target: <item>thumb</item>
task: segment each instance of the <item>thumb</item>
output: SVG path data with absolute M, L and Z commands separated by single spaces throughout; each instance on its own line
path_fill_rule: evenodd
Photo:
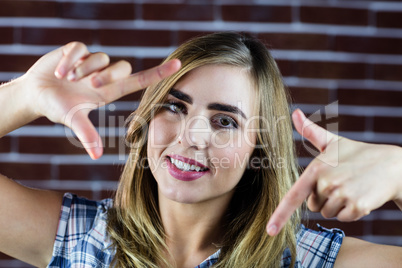
M 338 138 L 338 136 L 326 130 L 315 123 L 308 119 L 300 109 L 296 109 L 292 115 L 292 119 L 295 127 L 297 131 L 300 135 L 308 140 L 321 152 L 325 151 L 325 150 L 329 143 L 330 143 Z
M 78 138 L 80 142 L 70 140 L 73 144 L 79 147 L 84 147 L 85 149 L 92 159 L 97 159 L 101 157 L 103 153 L 103 146 L 102 141 L 100 136 L 91 122 L 88 117 L 88 112 L 84 110 L 79 110 L 75 111 L 70 111 L 66 116 L 64 124 L 68 127 L 75 133 Z

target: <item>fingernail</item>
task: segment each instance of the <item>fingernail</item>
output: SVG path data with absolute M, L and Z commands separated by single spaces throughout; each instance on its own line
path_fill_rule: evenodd
M 62 67 L 60 67 L 54 71 L 56 72 L 54 73 L 56 77 L 60 79 L 64 77 L 65 73 L 65 69 Z
M 270 226 L 269 224 L 267 231 L 270 236 L 272 236 L 276 235 L 278 229 L 276 225 L 275 224 L 271 224 Z
M 68 73 L 67 80 L 72 81 L 74 81 L 76 79 L 76 75 L 74 71 L 71 71 Z
M 95 160 L 101 157 L 103 153 L 103 148 L 99 146 L 98 146 L 96 147 L 95 147 L 91 150 L 87 150 L 88 153 L 93 160 Z

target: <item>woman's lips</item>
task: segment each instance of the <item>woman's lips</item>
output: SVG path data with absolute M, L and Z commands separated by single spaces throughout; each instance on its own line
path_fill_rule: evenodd
M 176 155 L 171 155 L 165 160 L 167 163 L 168 171 L 170 175 L 179 180 L 184 181 L 192 181 L 198 179 L 210 171 L 207 169 L 202 171 L 188 170 L 182 170 L 177 167 L 171 162 L 170 158 L 176 159 L 185 163 L 192 165 L 198 166 L 204 169 L 206 168 L 205 166 L 201 164 L 194 160 L 180 156 Z

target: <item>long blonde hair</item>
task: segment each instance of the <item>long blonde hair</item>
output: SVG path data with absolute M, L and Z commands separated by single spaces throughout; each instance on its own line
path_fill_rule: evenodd
M 154 114 L 158 112 L 158 104 L 163 103 L 170 90 L 181 77 L 195 68 L 209 64 L 223 64 L 240 67 L 248 71 L 257 91 L 256 106 L 259 116 L 257 128 L 265 130 L 257 133 L 257 144 L 252 156 L 262 160 L 263 165 L 258 168 L 248 168 L 238 184 L 227 212 L 227 219 L 219 259 L 214 267 L 279 267 L 283 251 L 288 247 L 292 255 L 292 267 L 296 254 L 296 240 L 295 236 L 301 217 L 297 212 L 276 237 L 269 237 L 265 231 L 265 225 L 282 198 L 297 178 L 297 170 L 287 98 L 281 75 L 273 58 L 261 42 L 248 36 L 230 32 L 207 35 L 190 40 L 182 45 L 165 60 L 176 58 L 182 61 L 182 67 L 177 73 L 155 85 L 146 89 L 139 107 L 132 115 L 128 127 L 126 140 L 131 146 L 129 157 L 124 169 L 115 198 L 114 207 L 109 214 L 108 231 L 116 249 L 116 253 L 113 264 L 118 267 L 175 267 L 168 260 L 169 251 L 165 242 L 166 237 L 158 209 L 157 185 L 147 165 L 147 127 Z

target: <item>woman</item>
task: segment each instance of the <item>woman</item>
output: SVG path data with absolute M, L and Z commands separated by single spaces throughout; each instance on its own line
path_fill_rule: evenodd
M 362 264 L 366 261 L 384 263 L 382 259 L 373 257 L 373 252 L 383 251 L 386 262 L 392 255 L 394 261 L 401 256 L 399 248 L 371 244 L 346 237 L 338 230 L 311 231 L 300 225 L 300 213 L 296 212 L 286 224 L 289 217 L 288 206 L 293 213 L 301 197 L 294 193 L 285 197 L 297 177 L 288 107 L 280 74 L 273 59 L 260 41 L 233 33 L 220 33 L 194 39 L 181 46 L 159 67 L 128 77 L 131 70 L 125 61 L 110 66 L 107 56 L 101 53 L 90 54 L 82 44 L 72 43 L 44 56 L 22 77 L 2 86 L 0 92 L 4 105 L 2 135 L 42 115 L 73 129 L 91 156 L 96 159 L 102 154 L 98 135 L 87 117 L 89 109 L 80 109 L 82 103 L 91 103 L 85 107 L 93 108 L 150 85 L 147 89 L 138 108 L 129 121 L 127 139 L 131 150 L 114 200 L 91 201 L 71 195 L 28 189 L 0 176 L 0 213 L 5 216 L 0 221 L 0 250 L 37 266 L 62 267 L 106 267 L 110 265 L 121 267 L 231 267 L 325 266 L 342 265 L 353 260 Z M 307 186 L 316 191 L 315 196 L 328 197 L 328 192 L 315 189 L 312 182 Z M 266 235 L 264 226 L 271 217 L 268 233 L 274 236 Z M 394 195 L 386 195 L 390 199 L 401 200 Z M 56 69 L 56 78 L 51 75 Z M 300 115 L 296 126 L 301 122 Z

